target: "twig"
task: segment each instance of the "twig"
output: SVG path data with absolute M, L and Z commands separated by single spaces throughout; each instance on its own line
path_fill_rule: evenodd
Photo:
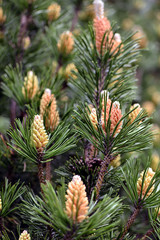
M 16 116 L 16 103 L 12 98 L 10 108 L 10 121 L 13 128 L 14 128 L 14 123 Z
M 130 217 L 127 222 L 127 223 L 124 228 L 121 238 L 118 240 L 123 240 L 124 237 L 128 231 L 131 226 L 134 222 L 137 216 L 138 215 L 141 208 L 142 207 L 139 206 L 135 207 L 135 208 L 132 215 Z
M 63 236 L 63 240 L 74 240 L 75 238 L 74 237 L 74 233 L 76 230 L 76 228 L 74 224 L 72 228 L 72 229 L 66 233 L 64 237 Z
M 43 152 L 39 152 L 38 155 L 38 174 L 40 186 L 42 194 L 43 194 L 43 192 L 41 184 L 45 184 L 44 173 L 42 160 L 43 158 Z
M 51 180 L 51 162 L 47 162 L 46 165 L 46 180 L 49 181 Z
M 79 6 L 75 8 L 75 11 L 74 16 L 72 22 L 72 24 L 70 29 L 71 33 L 75 28 L 76 25 L 78 21 L 78 14 L 80 7 L 81 6 Z
M 23 13 L 21 17 L 20 28 L 18 36 L 17 45 L 17 46 L 19 49 L 19 54 L 17 54 L 16 59 L 16 63 L 20 63 L 22 61 L 24 52 L 23 45 L 23 39 L 26 35 L 27 33 L 28 27 L 32 22 L 33 20 L 31 15 L 32 9 L 32 4 L 29 4 L 28 7 L 27 12 Z
M 71 26 L 70 31 L 72 32 L 75 28 L 76 25 L 78 21 L 78 14 L 81 8 L 82 2 L 83 1 L 79 1 L 79 3 L 77 3 L 75 9 L 74 13 L 74 17 L 73 17 Z
M 96 199 L 100 198 L 99 197 L 100 192 L 102 185 L 104 177 L 107 172 L 108 167 L 110 163 L 113 159 L 113 157 L 111 157 L 111 156 L 107 154 L 104 159 L 102 163 L 100 171 L 98 177 L 96 185 L 95 189 L 96 187 Z
M 154 229 L 152 228 L 148 230 L 146 234 L 142 237 L 142 240 L 147 240 L 149 236 L 150 236 L 154 233 Z
M 95 156 L 96 157 L 98 152 L 96 148 L 89 142 L 88 142 L 84 150 L 85 160 L 86 163 L 89 163 L 91 159 L 92 160 Z

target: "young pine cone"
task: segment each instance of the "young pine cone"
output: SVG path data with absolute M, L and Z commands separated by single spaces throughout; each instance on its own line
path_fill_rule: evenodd
M 47 10 L 48 18 L 49 21 L 53 21 L 57 19 L 60 15 L 61 7 L 59 4 L 55 3 L 54 3 L 50 5 Z
M 39 89 L 38 83 L 38 79 L 36 75 L 35 76 L 34 72 L 30 71 L 26 74 L 28 75 L 24 78 L 24 86 L 22 88 L 22 92 L 25 97 L 26 98 L 31 99 L 35 98 L 34 97 L 37 93 Z
M 79 223 L 83 221 L 85 219 L 88 212 L 88 199 L 86 195 L 86 190 L 85 192 L 86 187 L 85 186 L 81 180 L 80 176 L 76 175 L 75 175 L 72 180 L 68 185 L 67 193 L 66 198 L 66 212 L 68 217 L 72 219 L 74 223 Z
M 34 118 L 34 120 L 31 127 L 31 143 L 34 144 L 38 152 L 43 151 L 43 150 L 47 144 L 49 140 L 48 136 L 44 127 L 43 121 L 39 115 L 36 115 Z
M 121 42 L 121 37 L 119 33 L 115 33 L 114 36 L 113 40 L 112 38 L 111 48 L 111 52 L 114 52 L 115 55 L 117 53 L 119 49 L 118 48 L 122 41 Z M 121 45 L 120 47 L 122 50 L 123 45 Z
M 3 25 L 6 20 L 6 16 L 4 15 L 2 7 L 0 7 L 0 25 Z
M 95 33 L 96 43 L 96 47 L 99 53 L 101 53 L 101 44 L 102 46 L 102 50 L 102 54 L 104 54 L 106 49 L 111 41 L 113 37 L 113 33 L 111 30 L 111 25 L 109 20 L 105 17 L 104 16 L 104 5 L 103 1 L 99 0 L 95 0 L 93 3 L 94 5 L 96 17 L 94 19 L 93 26 Z M 103 42 L 103 46 L 102 44 L 102 40 Z M 105 33 L 105 38 L 104 36 Z M 108 41 L 108 45 L 107 43 Z
M 25 229 L 21 234 L 19 238 L 19 240 L 31 240 L 30 235 L 29 233 L 28 235 L 28 233 Z
M 68 80 L 71 76 L 74 80 L 75 79 L 78 77 L 71 71 L 77 72 L 78 72 L 78 71 L 75 65 L 73 64 L 75 63 L 71 63 L 67 65 L 64 71 L 65 80 L 66 78 Z
M 97 131 L 98 120 L 97 117 L 96 109 L 94 108 L 93 107 L 89 116 L 93 126 Z
M 111 25 L 109 20 L 105 17 L 104 16 L 104 3 L 100 0 L 95 0 L 94 3 L 96 17 L 94 19 L 93 27 L 94 27 L 96 42 L 96 47 L 99 53 L 101 53 L 101 44 L 102 46 L 102 56 L 106 51 L 106 50 L 111 48 L 111 52 L 117 53 L 118 49 L 118 47 L 121 43 L 121 38 L 120 34 L 117 33 L 113 34 L 113 32 L 111 29 Z
M 143 198 L 151 181 L 155 173 L 150 167 L 146 173 L 143 185 L 143 190 L 142 187 L 142 183 L 144 171 L 142 171 L 139 178 L 137 182 L 137 190 L 139 197 L 142 190 L 142 198 Z M 154 189 L 154 184 L 149 190 L 146 195 L 147 198 L 151 193 L 152 193 Z
M 72 33 L 69 31 L 65 31 L 67 32 L 62 33 L 58 42 L 57 45 L 59 52 L 64 55 L 68 55 L 72 52 L 74 45 L 74 41 Z
M 118 124 L 115 134 L 119 133 L 122 127 L 122 120 L 119 124 L 117 123 L 119 122 L 122 117 L 122 115 L 119 102 L 117 101 L 115 102 L 114 102 L 111 109 L 110 118 L 111 123 L 110 128 L 110 135 L 112 134 L 116 126 L 117 125 Z M 101 116 L 102 126 L 102 127 L 105 132 L 105 120 L 106 122 L 106 126 L 109 118 L 109 115 L 106 114 L 106 120 L 105 118 L 105 114 L 106 113 L 102 112 L 102 118 Z
M 100 18 L 100 19 L 96 17 L 95 19 L 94 17 L 94 23 L 93 25 L 95 32 L 96 43 L 96 47 L 99 53 L 101 53 L 101 44 L 102 46 L 102 54 L 104 54 L 106 49 L 109 47 L 109 43 L 110 44 L 113 37 L 113 32 L 111 30 L 111 26 L 109 21 L 106 17 Z M 105 33 L 105 38 L 104 36 Z M 102 43 L 103 40 L 103 45 Z
M 45 118 L 45 125 L 46 129 L 51 129 L 52 132 L 58 125 L 59 123 L 59 114 L 57 110 L 57 105 L 56 100 L 53 94 L 51 94 L 51 90 L 50 89 L 46 89 L 41 99 L 40 104 L 40 115 L 42 119 Z
M 130 107 L 130 111 L 133 110 L 129 115 L 129 120 L 130 118 L 129 124 L 133 123 L 136 118 L 142 109 L 139 104 L 134 104 L 134 105 Z M 132 109 L 137 108 L 134 110 Z
M 108 98 L 106 106 L 103 106 L 103 101 L 102 104 L 101 123 L 103 131 L 106 132 L 106 127 L 110 116 L 110 135 L 112 134 L 116 126 L 118 124 L 118 125 L 115 132 L 115 134 L 119 133 L 121 129 L 122 125 L 122 120 L 119 124 L 117 123 L 119 122 L 122 117 L 122 115 L 119 102 L 114 102 L 111 109 L 110 110 L 111 104 L 111 100 L 109 99 Z M 96 110 L 97 109 L 93 108 L 89 116 L 92 123 L 95 129 L 97 130 L 98 121 L 97 118 Z

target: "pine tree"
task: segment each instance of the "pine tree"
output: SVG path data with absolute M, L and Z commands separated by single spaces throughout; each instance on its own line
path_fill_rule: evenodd
M 7 1 L 1 2 L 0 13 L 0 62 L 2 101 L 4 101 L 7 114 L 11 116 L 8 131 L 0 134 L 1 160 L 0 221 L 0 232 L 2 240 L 17 239 L 55 239 L 73 240 L 104 239 L 108 240 L 115 239 L 159 239 L 160 193 L 159 187 L 160 173 L 157 167 L 152 171 L 149 159 L 141 159 L 142 153 L 151 148 L 153 139 L 153 132 L 151 128 L 151 120 L 146 111 L 137 103 L 132 104 L 137 92 L 135 75 L 140 54 L 139 41 L 132 32 L 120 33 L 117 24 L 113 24 L 106 16 L 103 0 L 86 1 L 80 0 L 69 1 L 31 0 Z M 146 218 L 146 228 L 139 233 L 139 229 L 134 226 L 144 214 Z M 138 157 L 129 156 L 134 152 L 133 156 L 137 154 Z

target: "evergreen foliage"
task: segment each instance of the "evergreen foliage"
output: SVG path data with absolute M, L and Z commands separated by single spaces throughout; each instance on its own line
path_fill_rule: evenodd
M 2 108 L 1 113 L 5 109 L 8 119 L 10 115 L 10 127 L 0 133 L 0 165 L 2 169 L 0 199 L 0 236 L 3 240 L 18 239 L 23 230 L 27 230 L 27 234 L 33 239 L 42 240 L 87 240 L 91 239 L 104 240 L 160 239 L 159 225 L 160 191 L 159 187 L 160 179 L 159 166 L 152 171 L 149 160 L 140 158 L 146 150 L 152 148 L 153 136 L 151 120 L 146 110 L 137 105 L 132 105 L 136 99 L 136 76 L 137 66 L 140 60 L 140 39 L 134 39 L 135 32 L 129 31 L 120 35 L 118 27 L 110 22 L 105 15 L 103 0 L 85 1 L 81 0 L 67 1 L 38 0 L 0 1 L 0 9 L 3 10 L 0 16 L 0 86 L 3 94 L 2 99 L 7 103 Z M 132 227 L 133 223 L 137 224 L 140 214 L 145 217 L 146 228 L 140 231 Z M 42 97 L 46 93 L 43 104 Z M 99 26 L 94 23 L 99 21 Z M 44 108 L 42 115 L 42 104 Z

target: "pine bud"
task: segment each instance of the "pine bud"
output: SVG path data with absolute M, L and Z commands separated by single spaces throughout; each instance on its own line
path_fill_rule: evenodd
M 93 25 L 95 33 L 96 45 L 96 47 L 99 53 L 101 53 L 101 44 L 102 46 L 102 55 L 103 55 L 108 47 L 109 47 L 113 37 L 113 32 L 111 31 L 111 27 L 110 22 L 106 17 L 100 18 L 96 17 L 94 20 L 94 24 Z M 105 38 L 104 36 L 105 33 Z M 102 43 L 103 40 L 103 45 Z
M 30 42 L 30 37 L 28 36 L 26 37 L 24 37 L 22 41 L 23 48 L 24 50 L 28 49 L 29 45 L 30 47 L 31 40 Z
M 130 107 L 130 111 L 132 111 L 129 115 L 129 120 L 130 118 L 129 124 L 132 124 L 137 117 L 139 113 L 140 113 L 142 109 L 139 104 L 135 104 Z M 137 108 L 134 110 L 132 109 Z
M 89 116 L 94 128 L 97 130 L 97 127 L 98 123 L 96 110 L 97 109 L 93 108 L 92 107 L 91 112 Z
M 105 108 L 104 106 L 104 111 L 102 112 L 101 119 L 102 126 L 104 133 L 108 122 L 109 116 L 110 114 L 110 135 L 112 134 L 116 126 L 118 124 L 118 125 L 115 132 L 115 134 L 119 133 L 121 129 L 122 125 L 122 120 L 119 124 L 117 123 L 119 122 L 122 117 L 122 115 L 119 102 L 117 101 L 113 103 L 111 110 L 110 109 L 110 104 L 108 100 L 108 102 L 109 104 L 107 104 L 106 109 L 106 114 L 105 112 Z
M 97 18 L 99 19 L 104 17 L 104 4 L 102 0 L 94 0 L 93 4 L 94 6 L 95 13 Z
M 131 29 L 132 29 L 132 28 L 134 25 L 134 23 L 132 19 L 128 17 L 129 18 L 125 18 L 122 22 L 122 25 L 123 29 L 127 30 L 127 31 Z
M 78 71 L 75 65 L 73 64 L 75 63 L 71 63 L 67 65 L 65 70 L 64 73 L 65 79 L 67 79 L 68 81 L 69 77 L 73 77 L 71 78 L 75 79 L 78 77 L 71 71 L 77 72 L 78 72 Z
M 152 97 L 152 100 L 155 105 L 159 105 L 160 103 L 160 92 L 158 91 L 154 91 L 151 97 Z
M 106 110 L 106 115 L 110 116 L 109 115 L 111 106 L 111 102 L 112 103 L 110 99 L 108 98 L 105 104 L 105 101 L 102 101 L 102 114 L 103 116 Z
M 121 42 L 121 37 L 119 33 L 115 33 L 114 38 L 112 42 L 113 45 L 112 46 L 111 52 L 114 52 L 115 55 L 117 53 L 119 49 L 118 48 L 122 41 Z M 122 50 L 123 45 L 121 45 L 120 47 Z
M 2 201 L 0 197 L 0 212 L 2 209 Z
M 61 54 L 66 55 L 70 54 L 72 52 L 74 45 L 74 41 L 72 33 L 69 31 L 65 31 L 67 32 L 62 33 L 59 40 L 57 44 L 58 49 Z
M 151 181 L 155 173 L 150 167 L 146 173 L 143 185 L 143 190 L 142 187 L 142 183 L 144 171 L 142 172 L 141 173 L 139 178 L 137 182 L 137 190 L 139 197 L 142 189 L 142 198 L 143 198 Z M 147 197 L 153 192 L 154 188 L 154 186 L 152 186 L 147 193 L 146 196 Z
M 48 136 L 44 127 L 43 121 L 39 115 L 36 115 L 34 118 L 34 120 L 31 127 L 31 143 L 35 145 L 36 149 L 39 151 L 43 151 L 43 150 L 47 144 L 49 140 Z
M 25 97 L 29 99 L 33 99 L 34 97 L 37 93 L 39 89 L 38 83 L 38 79 L 36 75 L 35 75 L 33 71 L 29 71 L 27 74 L 27 75 L 24 79 L 24 87 L 22 88 L 22 92 Z
M 155 106 L 153 102 L 149 101 L 145 101 L 142 106 L 146 111 L 150 117 L 150 115 L 152 115 L 155 110 Z
M 113 36 L 113 31 L 112 33 L 111 28 L 110 21 L 105 17 L 104 16 L 104 4 L 102 0 L 94 0 L 93 5 L 94 3 L 95 12 L 96 16 L 94 19 L 93 28 L 94 26 L 96 42 L 96 47 L 99 53 L 101 53 L 101 47 L 102 41 L 103 39 L 102 51 L 102 55 L 104 54 L 106 49 L 109 45 L 111 41 Z M 105 37 L 104 39 L 104 35 L 105 33 Z M 107 42 L 108 40 L 108 44 Z
M 30 234 L 28 234 L 28 233 L 25 229 L 21 234 L 19 238 L 19 240 L 31 240 Z
M 3 14 L 3 10 L 1 6 L 0 8 L 0 25 L 3 25 L 6 20 L 6 16 Z
M 88 199 L 86 195 L 86 190 L 85 192 L 86 187 L 85 186 L 81 180 L 80 176 L 76 175 L 77 176 L 74 176 L 72 180 L 68 185 L 67 193 L 66 198 L 66 212 L 68 217 L 72 219 L 74 223 L 79 223 L 83 221 L 85 219 L 88 212 Z
M 153 134 L 154 134 L 153 138 L 153 142 L 154 146 L 159 147 L 160 139 L 160 128 L 157 124 L 153 124 L 152 129 Z
M 147 37 L 145 33 L 141 27 L 142 26 L 135 26 L 133 30 L 137 33 L 133 35 L 132 38 L 134 40 L 140 39 L 139 40 L 139 44 L 140 48 L 144 48 L 147 47 L 148 41 Z
M 152 158 L 151 165 L 151 167 L 155 172 L 160 164 L 160 158 L 158 153 L 153 153 Z
M 116 126 L 118 124 L 118 125 L 115 132 L 115 134 L 119 133 L 121 129 L 122 125 L 122 120 L 119 124 L 117 123 L 119 122 L 122 117 L 122 115 L 119 102 L 117 101 L 113 103 L 112 108 L 111 107 L 111 100 L 108 98 L 105 106 L 105 102 L 106 101 L 102 100 L 102 104 L 101 121 L 101 125 L 104 132 L 106 132 L 106 127 L 110 116 L 111 125 L 110 123 L 110 135 L 112 134 Z M 92 123 L 95 129 L 97 130 L 97 126 L 98 122 L 97 118 L 96 109 L 94 108 L 93 107 L 89 116 Z
M 59 4 L 55 3 L 54 3 L 50 5 L 47 10 L 49 11 L 47 11 L 48 13 L 48 17 L 49 21 L 53 21 L 57 19 L 60 15 L 61 7 Z
M 57 105 L 56 100 L 53 94 L 51 94 L 51 90 L 50 89 L 46 89 L 41 99 L 40 104 L 40 113 L 42 120 L 45 116 L 45 123 L 46 129 L 51 129 L 52 131 L 58 126 L 59 122 L 59 114 L 57 110 Z
M 116 158 L 111 161 L 110 165 L 114 167 L 115 168 L 119 166 L 120 166 L 121 162 L 121 160 L 120 162 L 121 158 L 120 153 Z

